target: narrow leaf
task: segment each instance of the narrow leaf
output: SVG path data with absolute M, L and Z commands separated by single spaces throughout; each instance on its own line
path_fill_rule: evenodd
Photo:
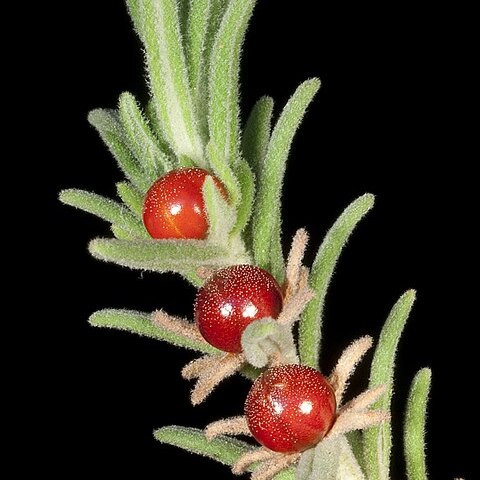
M 296 472 L 295 480 L 338 480 L 342 479 L 355 480 L 366 480 L 355 458 L 344 435 L 331 438 L 327 438 L 321 441 L 316 447 L 309 450 L 302 454 Z
M 427 473 L 425 453 L 425 435 L 426 413 L 431 381 L 431 369 L 425 368 L 419 371 L 413 380 L 410 390 L 405 417 L 404 432 L 404 448 L 407 470 L 408 480 L 427 480 Z
M 201 266 L 213 268 L 221 267 L 233 263 L 242 263 L 242 258 L 236 258 L 232 252 L 227 252 L 221 247 L 210 245 L 203 241 L 189 240 L 162 240 L 124 241 L 113 239 L 94 239 L 88 247 L 93 256 L 102 260 L 114 262 L 120 265 L 132 268 L 163 272 L 169 271 L 184 274 L 191 274 L 191 271 Z
M 127 208 L 112 200 L 108 199 L 96 194 L 76 189 L 68 189 L 61 192 L 59 197 L 62 202 L 66 204 L 80 209 L 97 216 L 109 222 L 118 226 L 136 238 L 148 238 L 148 234 L 145 229 L 141 221 L 130 212 Z
M 373 408 L 389 412 L 393 390 L 394 361 L 399 340 L 415 299 L 415 290 L 409 290 L 399 299 L 392 309 L 381 332 L 372 363 L 370 376 L 369 389 L 382 385 L 387 385 L 387 390 L 375 404 Z M 380 425 L 370 428 L 364 432 L 364 448 L 366 472 L 369 480 L 388 480 L 389 475 L 391 444 L 391 426 L 388 421 Z
M 188 427 L 172 426 L 167 426 L 154 431 L 154 435 L 155 439 L 163 443 L 181 448 L 189 452 L 204 456 L 228 466 L 232 466 L 242 455 L 252 450 L 253 446 L 242 441 L 225 436 L 220 436 L 210 440 L 205 439 L 204 431 Z M 294 471 L 292 467 L 281 472 L 274 477 L 274 480 L 293 480 L 294 476 Z
M 357 199 L 346 208 L 327 233 L 319 249 L 311 269 L 310 280 L 310 285 L 317 295 L 307 306 L 301 318 L 299 330 L 299 350 L 302 363 L 318 369 L 323 317 L 323 312 L 326 294 L 338 259 L 350 236 L 358 223 L 373 206 L 374 202 L 374 195 L 366 194 Z
M 214 143 L 209 142 L 206 149 L 207 154 L 211 168 L 216 176 L 223 184 L 226 188 L 229 195 L 229 203 L 235 207 L 237 206 L 240 201 L 241 192 L 238 180 L 232 168 L 228 163 L 224 161 L 223 157 Z
M 176 157 L 171 145 L 168 143 L 167 136 L 165 132 L 161 121 L 158 115 L 155 99 L 151 98 L 146 104 L 145 113 L 146 119 L 147 119 L 151 129 L 158 141 L 161 151 L 166 152 L 167 156 L 171 159 L 173 164 L 174 164 L 174 168 L 177 167 L 176 161 Z
M 209 87 L 209 113 L 208 117 L 210 140 L 217 146 L 222 162 L 233 164 L 239 155 L 239 132 L 240 128 L 239 121 L 239 74 L 241 50 L 248 23 L 257 0 L 232 0 L 228 6 L 216 37 L 211 56 Z
M 129 141 L 129 145 L 142 167 L 146 177 L 152 183 L 162 174 L 172 169 L 173 165 L 167 157 L 161 150 L 158 142 L 150 128 L 134 97 L 129 92 L 125 92 L 120 96 L 119 103 L 119 112 L 121 120 Z
M 210 0 L 209 17 L 207 26 L 207 30 L 204 41 L 202 66 L 196 84 L 192 85 L 199 124 L 199 128 L 204 138 L 209 138 L 208 127 L 209 95 L 209 75 L 213 45 L 227 6 L 230 0 Z M 195 4 L 196 0 L 191 0 L 191 3 Z
M 127 8 L 133 24 L 135 30 L 141 39 L 142 37 L 142 22 L 140 4 L 140 0 L 126 0 Z
M 194 428 L 175 426 L 171 426 L 158 429 L 154 433 L 154 437 L 160 442 L 179 447 L 190 452 L 205 456 L 231 467 L 237 461 L 240 456 L 253 449 L 251 445 L 241 441 L 224 436 L 217 437 L 210 441 L 206 439 L 203 431 Z
M 111 226 L 111 230 L 115 238 L 122 240 L 135 240 L 135 237 L 131 235 L 132 234 L 117 225 L 113 224 Z
M 118 182 L 116 185 L 118 194 L 120 198 L 123 202 L 138 218 L 142 218 L 143 202 L 143 196 L 131 183 L 127 182 Z
M 240 186 L 240 199 L 237 210 L 237 218 L 235 226 L 232 233 L 233 235 L 241 233 L 247 225 L 251 217 L 255 193 L 255 181 L 254 176 L 249 166 L 245 160 L 241 159 L 236 170 L 236 177 L 238 178 L 238 182 Z
M 283 359 L 284 363 L 298 363 L 298 359 L 293 335 L 290 327 L 286 325 L 282 325 L 270 318 L 266 318 L 250 323 L 243 333 L 241 339 L 242 349 L 247 361 L 255 367 L 260 368 L 266 367 L 270 360 L 278 356 Z
M 211 5 L 211 0 L 190 0 L 190 6 L 187 23 L 186 42 L 186 59 L 188 68 L 191 87 L 195 97 L 198 93 L 197 91 L 204 66 L 204 51 L 207 39 Z
M 203 187 L 203 193 L 208 220 L 209 224 L 208 239 L 212 244 L 223 245 L 228 243 L 229 236 L 235 221 L 235 213 L 223 197 L 216 185 L 212 177 L 208 177 L 205 181 Z
M 352 452 L 356 459 L 363 472 L 365 469 L 364 463 L 363 442 L 363 435 L 361 430 L 354 430 L 347 433 L 346 437 L 351 448 Z
M 177 2 L 173 0 L 165 0 L 159 1 L 141 0 L 141 11 L 147 68 L 150 80 L 150 84 L 159 118 L 169 141 L 177 155 L 184 155 L 195 161 L 197 165 L 204 166 L 202 145 L 197 128 L 194 107 L 191 94 L 181 37 L 177 6 Z
M 262 168 L 258 183 L 257 201 L 253 218 L 254 240 L 254 252 L 255 262 L 259 267 L 269 268 L 271 245 L 274 232 L 274 227 L 277 221 L 276 217 L 280 216 L 281 190 L 288 156 L 294 135 L 299 126 L 309 104 L 320 87 L 319 79 L 312 79 L 301 84 L 286 105 L 272 133 L 265 160 L 264 168 Z
M 120 168 L 129 180 L 142 192 L 146 192 L 150 185 L 150 181 L 145 175 L 142 169 L 126 144 L 126 134 L 119 120 L 117 112 L 105 109 L 97 109 L 90 112 L 88 116 L 89 123 L 96 128 L 104 142 L 116 160 Z
M 158 340 L 165 341 L 174 345 L 204 353 L 215 353 L 217 350 L 210 346 L 205 342 L 198 342 L 188 337 L 167 330 L 154 324 L 151 319 L 151 314 L 135 311 L 111 309 L 105 309 L 96 312 L 90 316 L 89 323 L 93 326 L 98 327 L 115 329 L 125 331 Z
M 267 96 L 263 96 L 257 102 L 252 109 L 247 121 L 244 131 L 242 141 L 242 147 L 243 155 L 250 165 L 255 175 L 259 178 L 262 169 L 270 138 L 272 117 L 274 102 L 272 98 Z
M 281 215 L 275 215 L 275 223 L 273 227 L 273 234 L 270 247 L 270 259 L 269 268 L 271 273 L 277 280 L 281 285 L 285 278 L 285 261 L 283 253 L 281 238 Z

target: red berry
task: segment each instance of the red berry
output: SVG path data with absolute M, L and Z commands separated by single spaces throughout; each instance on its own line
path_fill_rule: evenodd
M 265 371 L 254 383 L 247 397 L 245 405 L 245 414 L 250 431 L 257 441 L 269 449 L 277 452 L 288 453 L 300 452 L 315 446 L 328 432 L 334 420 L 336 411 L 336 402 L 333 389 L 321 373 L 314 369 L 306 366 L 292 364 L 273 367 Z
M 252 265 L 235 265 L 219 270 L 199 289 L 195 302 L 195 320 L 202 335 L 208 343 L 223 351 L 238 353 L 242 351 L 241 342 L 242 333 L 251 322 L 266 317 L 277 318 L 282 308 L 283 301 L 280 287 L 276 281 L 267 271 Z
M 209 172 L 198 168 L 184 168 L 169 172 L 154 183 L 148 191 L 144 200 L 143 213 L 143 220 L 145 227 L 152 238 L 157 239 L 205 239 L 208 229 L 208 223 L 204 205 L 202 187 Z M 226 197 L 225 189 L 218 179 L 213 177 L 222 194 Z

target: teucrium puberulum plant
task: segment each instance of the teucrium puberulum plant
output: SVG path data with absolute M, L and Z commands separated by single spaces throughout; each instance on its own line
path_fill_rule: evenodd
M 282 243 L 281 196 L 286 163 L 295 132 L 321 84 L 315 77 L 300 84 L 275 120 L 271 97 L 261 97 L 244 120 L 240 113 L 239 68 L 243 41 L 256 0 L 126 0 L 135 30 L 143 43 L 150 98 L 142 107 L 130 92 L 121 93 L 117 109 L 96 109 L 88 117 L 111 152 L 126 178 L 117 184 L 118 201 L 76 189 L 61 191 L 60 201 L 94 214 L 111 223 L 113 238 L 95 238 L 88 247 L 93 257 L 135 269 L 178 273 L 198 288 L 219 269 L 238 264 L 253 264 L 271 273 L 283 288 L 284 304 L 278 318 L 264 318 L 251 322 L 241 336 L 241 353 L 223 353 L 205 341 L 192 321 L 175 318 L 160 310 L 153 314 L 124 310 L 101 310 L 90 316 L 91 325 L 124 330 L 168 342 L 204 355 L 185 367 L 183 376 L 198 381 L 191 396 L 194 403 L 202 402 L 220 380 L 238 371 L 252 380 L 271 365 L 287 363 L 320 369 L 323 309 L 327 290 L 340 254 L 355 227 L 374 204 L 374 196 L 368 193 L 350 203 L 327 233 L 310 269 L 301 264 L 308 237 L 304 230 L 298 230 L 286 259 Z M 342 397 L 349 377 L 359 359 L 372 344 L 370 337 L 362 337 L 345 350 L 329 380 L 336 394 L 337 417 L 325 438 L 304 452 L 295 453 L 287 462 L 264 451 L 259 453 L 255 445 L 226 436 L 244 430 L 243 417 L 213 423 L 204 431 L 178 426 L 162 427 L 154 433 L 158 440 L 216 460 L 233 467 L 234 471 L 252 471 L 253 478 L 312 480 L 349 479 L 388 480 L 392 439 L 388 416 L 393 389 L 395 352 L 404 326 L 415 299 L 415 291 L 407 291 L 392 308 L 376 346 L 371 368 L 369 390 L 342 406 Z M 209 172 L 201 188 L 209 227 L 205 238 L 152 239 L 141 221 L 145 194 L 160 176 L 184 167 L 199 168 Z M 413 379 L 404 419 L 404 450 L 409 480 L 426 480 L 424 433 L 426 406 L 431 373 L 425 367 Z M 298 334 L 291 326 L 298 321 Z M 218 188 L 218 180 L 227 193 Z

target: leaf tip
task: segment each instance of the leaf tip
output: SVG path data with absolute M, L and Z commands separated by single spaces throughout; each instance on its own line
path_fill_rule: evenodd
M 74 191 L 74 189 L 64 189 L 60 191 L 58 197 L 59 201 L 65 204 L 69 205 L 69 200 L 71 196 Z
M 418 371 L 418 378 L 429 383 L 430 383 L 432 376 L 432 372 L 431 368 L 427 367 L 424 367 Z
M 96 126 L 101 118 L 102 114 L 102 109 L 95 109 L 90 111 L 89 111 L 87 116 L 87 120 L 92 126 Z
M 101 247 L 103 243 L 103 239 L 98 238 L 94 238 L 96 239 L 91 240 L 88 245 L 88 250 L 90 254 L 97 258 L 103 258 L 101 253 L 102 251 Z
M 167 427 L 164 427 L 156 429 L 153 431 L 153 435 L 154 439 L 160 442 L 164 442 L 165 440 L 165 428 Z
M 416 299 L 416 297 L 417 293 L 415 289 L 409 289 L 402 295 L 401 300 L 405 301 L 411 306 L 412 306 Z
M 319 90 L 321 86 L 321 82 L 320 78 L 316 77 L 314 77 L 305 81 L 305 85 L 307 85 L 313 89 L 313 90 L 317 91 Z
M 375 196 L 374 194 L 370 193 L 366 193 L 360 198 L 363 198 L 364 201 L 368 210 L 369 210 L 374 206 L 376 197 Z
M 102 326 L 103 322 L 101 321 L 102 317 L 102 312 L 104 311 L 98 311 L 96 312 L 95 312 L 89 316 L 88 321 L 89 325 L 96 327 L 98 327 Z

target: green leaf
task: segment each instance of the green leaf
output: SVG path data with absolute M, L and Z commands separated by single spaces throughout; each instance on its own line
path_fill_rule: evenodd
M 169 144 L 167 140 L 167 136 L 164 130 L 156 108 L 156 103 L 154 99 L 150 98 L 146 105 L 145 112 L 145 116 L 148 121 L 149 125 L 157 140 L 160 147 L 161 151 L 166 152 L 167 156 L 171 159 L 174 166 L 174 168 L 178 166 L 176 157 L 174 152 Z
M 241 233 L 247 225 L 251 217 L 255 193 L 255 180 L 252 171 L 245 160 L 241 159 L 236 170 L 236 177 L 238 178 L 238 182 L 240 186 L 240 199 L 237 210 L 237 218 L 235 226 L 232 233 L 233 235 Z
M 123 203 L 139 218 L 142 219 L 143 203 L 144 197 L 131 183 L 127 182 L 118 182 L 116 185 L 118 194 Z
M 393 380 L 395 356 L 399 340 L 412 307 L 415 300 L 415 290 L 409 290 L 399 299 L 392 309 L 381 332 L 379 341 L 376 348 L 372 363 L 370 376 L 369 389 L 382 385 L 387 385 L 387 390 L 375 404 L 373 408 L 385 411 L 390 411 L 391 400 L 393 392 Z M 388 480 L 389 476 L 391 443 L 392 445 L 390 421 L 380 425 L 372 427 L 364 432 L 364 448 L 366 472 L 369 480 Z
M 319 249 L 313 264 L 310 276 L 310 285 L 316 294 L 315 298 L 308 304 L 301 318 L 299 329 L 299 348 L 301 363 L 318 369 L 323 317 L 323 312 L 326 294 L 340 254 L 357 224 L 374 205 L 374 196 L 370 194 L 365 194 L 354 201 L 347 207 L 327 233 Z
M 205 166 L 203 158 L 203 147 L 198 131 L 182 43 L 178 15 L 177 4 L 176 0 L 165 0 L 159 1 L 141 0 L 142 36 L 145 46 L 146 60 L 152 94 L 155 101 L 155 107 L 165 133 L 169 142 L 177 156 L 184 155 L 192 159 L 199 166 Z
M 364 461 L 363 444 L 363 435 L 361 430 L 354 430 L 349 432 L 345 435 L 347 439 L 353 453 L 360 467 L 363 472 L 365 469 Z
M 208 81 L 210 61 L 213 44 L 229 0 L 208 0 L 208 20 L 206 24 L 206 30 L 202 32 L 203 24 L 203 19 L 201 15 L 205 15 L 205 12 L 200 12 L 200 18 L 193 9 L 199 10 L 201 6 L 207 0 L 190 0 L 192 12 L 189 17 L 189 22 L 193 22 L 194 17 L 198 19 L 198 22 L 194 28 L 202 37 L 202 56 L 200 65 L 196 68 L 198 73 L 190 73 L 191 85 L 198 121 L 199 129 L 204 140 L 209 138 L 208 128 L 209 90 Z M 187 58 L 190 70 L 191 59 L 190 48 L 187 48 Z
M 254 449 L 254 447 L 242 441 L 225 436 L 219 436 L 209 441 L 205 437 L 203 431 L 195 428 L 176 426 L 167 426 L 154 431 L 154 435 L 155 439 L 163 443 L 181 448 L 189 452 L 204 456 L 217 461 L 227 466 L 231 466 L 244 454 Z M 275 480 L 293 480 L 295 471 L 291 468 L 281 472 L 274 477 Z
M 205 456 L 226 465 L 231 466 L 237 461 L 240 456 L 253 449 L 253 446 L 241 441 L 224 436 L 220 436 L 210 441 L 206 439 L 203 431 L 194 428 L 175 426 L 170 426 L 158 429 L 154 433 L 154 437 L 160 442 L 179 447 L 190 452 Z
M 269 318 L 264 318 L 250 323 L 244 331 L 241 339 L 242 349 L 247 361 L 255 367 L 260 368 L 266 367 L 270 360 L 279 354 L 285 363 L 298 363 L 298 359 L 296 351 L 295 343 L 290 326 L 279 324 L 276 320 Z
M 151 314 L 135 311 L 112 309 L 105 309 L 96 312 L 90 316 L 89 323 L 93 326 L 98 327 L 115 329 L 125 331 L 158 340 L 167 342 L 177 346 L 193 350 L 204 353 L 215 353 L 218 351 L 205 342 L 198 342 L 190 338 L 177 333 L 172 332 L 154 324 L 151 318 Z
M 272 116 L 273 112 L 274 102 L 272 98 L 267 96 L 262 96 L 257 102 L 252 109 L 247 121 L 244 131 L 242 141 L 242 149 L 244 157 L 248 162 L 257 178 L 261 175 L 261 173 L 270 138 Z
M 422 368 L 416 375 L 412 382 L 408 399 L 404 427 L 404 448 L 407 470 L 408 480 L 427 480 L 427 472 L 425 454 L 425 435 L 426 413 L 431 381 L 431 370 L 428 368 Z
M 232 168 L 223 158 L 215 144 L 210 141 L 206 148 L 207 155 L 213 172 L 226 188 L 229 195 L 229 202 L 232 206 L 236 207 L 240 201 L 241 195 L 240 185 Z
M 276 215 L 274 219 L 275 223 L 273 227 L 273 234 L 271 243 L 270 248 L 270 272 L 276 279 L 281 285 L 285 278 L 285 261 L 283 253 L 281 238 L 281 215 Z
M 130 212 L 127 208 L 112 200 L 108 199 L 96 194 L 81 190 L 75 189 L 68 189 L 61 192 L 59 198 L 63 203 L 80 209 L 97 216 L 121 228 L 132 236 L 138 238 L 148 238 L 148 234 L 145 229 L 141 221 Z
M 225 200 L 216 185 L 212 177 L 207 177 L 203 186 L 203 195 L 209 224 L 208 239 L 212 244 L 223 245 L 227 244 L 232 229 L 235 221 L 235 213 Z
M 97 109 L 90 112 L 88 116 L 89 123 L 96 128 L 104 142 L 116 160 L 120 168 L 129 180 L 142 192 L 146 192 L 150 185 L 150 181 L 145 175 L 142 169 L 126 144 L 126 134 L 119 120 L 117 112 L 105 109 Z
M 211 0 L 190 0 L 190 8 L 187 21 L 186 44 L 186 58 L 189 74 L 190 82 L 193 93 L 195 99 L 197 99 L 199 94 L 199 87 L 202 77 L 203 69 L 205 68 L 204 61 L 204 54 L 208 33 L 209 19 L 210 21 Z
M 331 438 L 327 438 L 321 441 L 316 447 L 309 450 L 302 454 L 296 472 L 295 480 L 341 480 L 345 479 L 352 480 L 366 480 L 357 462 L 344 435 Z
M 253 217 L 254 245 L 254 254 L 255 262 L 258 266 L 269 269 L 271 247 L 272 241 L 279 241 L 273 238 L 274 234 L 274 227 L 280 214 L 281 194 L 282 185 L 288 156 L 294 135 L 299 126 L 307 108 L 320 86 L 320 80 L 312 79 L 301 84 L 286 105 L 272 133 L 265 160 L 264 166 L 258 179 L 257 200 Z
M 133 236 L 127 231 L 117 225 L 113 224 L 111 226 L 111 230 L 115 238 L 122 240 L 135 240 L 135 237 Z
M 199 267 L 218 268 L 234 263 L 243 263 L 241 258 L 236 258 L 234 252 L 228 252 L 224 249 L 201 240 L 160 240 L 126 241 L 111 239 L 94 239 L 88 247 L 93 256 L 105 261 L 109 261 L 131 268 L 162 272 L 175 272 L 185 275 L 191 275 L 191 272 Z
M 143 169 L 147 178 L 153 183 L 159 176 L 172 169 L 173 165 L 167 157 L 161 150 L 158 142 L 150 128 L 135 99 L 130 93 L 125 92 L 120 96 L 119 103 L 119 112 L 122 123 L 128 138 L 130 147 Z
M 133 24 L 135 30 L 141 39 L 142 37 L 142 22 L 140 4 L 141 0 L 126 0 L 127 8 Z
M 231 0 L 227 8 L 215 40 L 211 55 L 211 59 L 209 83 L 209 110 L 208 119 L 210 139 L 217 147 L 222 162 L 232 164 L 237 161 L 239 154 L 239 78 L 240 58 L 241 50 L 249 19 L 251 17 L 256 0 Z

